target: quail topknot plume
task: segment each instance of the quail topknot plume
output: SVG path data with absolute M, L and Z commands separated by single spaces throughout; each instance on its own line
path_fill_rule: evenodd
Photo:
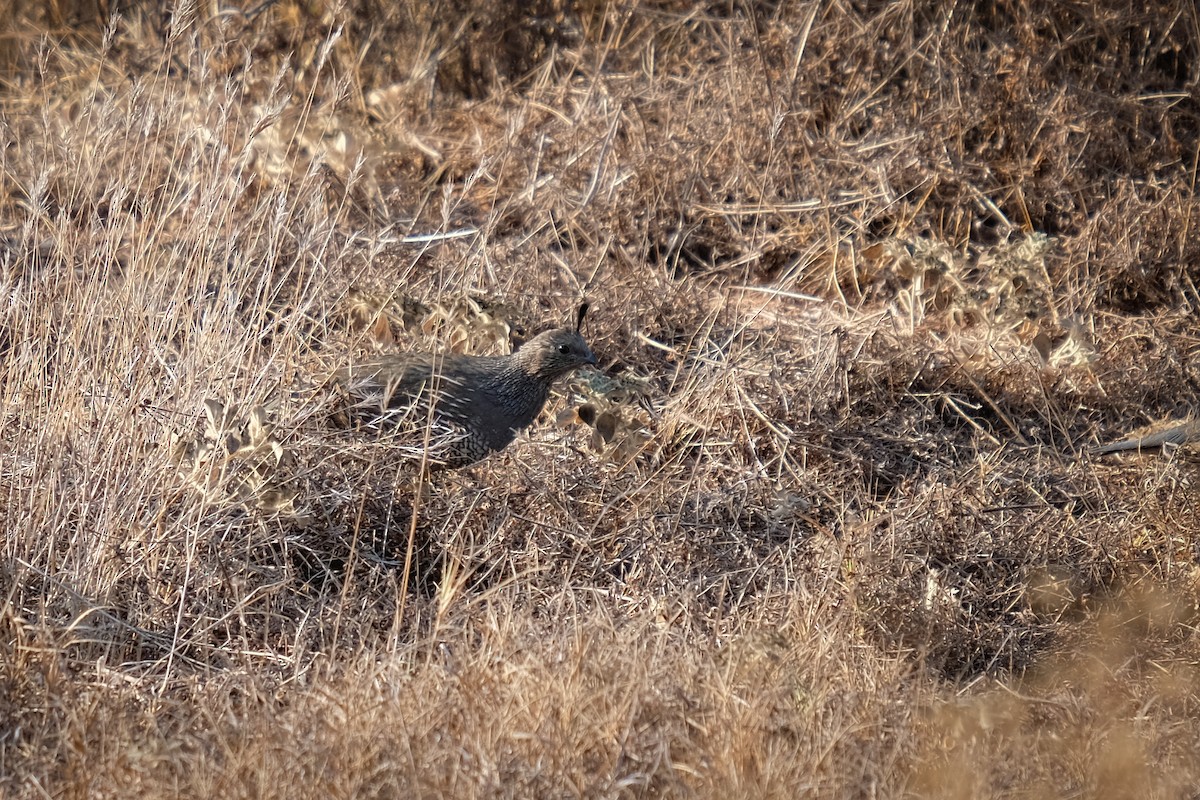
M 580 331 L 589 304 L 581 304 L 574 327 L 561 327 L 538 334 L 508 356 L 474 356 L 451 353 L 437 354 L 417 353 L 392 355 L 352 366 L 340 372 L 340 379 L 353 401 L 350 411 L 357 420 L 383 431 L 405 428 L 420 430 L 428 427 L 428 462 L 456 468 L 474 463 L 510 444 L 518 432 L 531 424 L 542 410 L 554 381 L 577 367 L 598 364 Z

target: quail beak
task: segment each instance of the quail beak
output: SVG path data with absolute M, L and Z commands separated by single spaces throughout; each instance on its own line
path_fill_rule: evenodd
M 587 352 L 587 357 L 584 363 L 593 366 L 598 366 L 598 361 L 595 355 L 589 349 Z

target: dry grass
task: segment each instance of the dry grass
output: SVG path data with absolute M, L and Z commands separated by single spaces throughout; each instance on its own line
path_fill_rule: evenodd
M 1189 410 L 1200 386 L 1196 357 L 1200 22 L 1192 4 L 864 3 L 391 3 L 365 0 L 140 10 L 116 17 L 104 3 L 17 4 L 4 19 L 0 282 L 0 794 L 15 797 L 902 797 L 1191 797 L 1200 782 L 1197 461 L 1187 453 L 1095 460 L 1086 445 Z M 595 303 L 587 332 L 605 370 L 573 378 L 539 426 L 481 466 L 422 482 L 404 454 L 336 424 L 333 369 L 369 352 L 442 345 L 493 353 L 570 314 L 582 296 Z

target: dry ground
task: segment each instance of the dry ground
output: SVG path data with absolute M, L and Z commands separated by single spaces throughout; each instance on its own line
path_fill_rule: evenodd
M 205 2 L 174 7 L 62 1 L 8 4 L 2 25 L 0 344 L 0 795 L 8 797 L 1195 797 L 1200 786 L 1200 642 L 1197 632 L 1200 464 L 1188 452 L 1096 459 L 1086 447 L 1191 408 L 1200 391 L 1197 361 L 1200 20 L 1192 2 L 678 2 Z M 584 296 L 595 305 L 586 331 L 604 370 L 578 374 L 531 433 L 481 466 L 422 482 L 401 452 L 337 425 L 330 373 L 349 359 L 416 346 L 502 353 L 523 335 L 567 318 Z

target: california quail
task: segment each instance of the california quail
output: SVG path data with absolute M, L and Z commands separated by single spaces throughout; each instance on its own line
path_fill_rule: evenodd
M 352 366 L 338 375 L 353 400 L 352 415 L 369 425 L 387 431 L 408 427 L 411 432 L 429 426 L 428 461 L 448 467 L 466 466 L 504 448 L 537 417 L 545 403 L 554 380 L 584 364 L 594 365 L 598 362 L 579 332 L 589 304 L 583 303 L 579 309 L 575 327 L 563 327 L 543 332 L 508 356 L 474 356 L 458 354 L 399 354 Z
M 1181 445 L 1200 440 L 1200 420 L 1192 420 L 1182 424 L 1154 433 L 1141 437 L 1135 437 L 1095 447 L 1090 451 L 1096 455 L 1103 455 L 1117 452 L 1151 450 L 1159 448 L 1165 445 Z

